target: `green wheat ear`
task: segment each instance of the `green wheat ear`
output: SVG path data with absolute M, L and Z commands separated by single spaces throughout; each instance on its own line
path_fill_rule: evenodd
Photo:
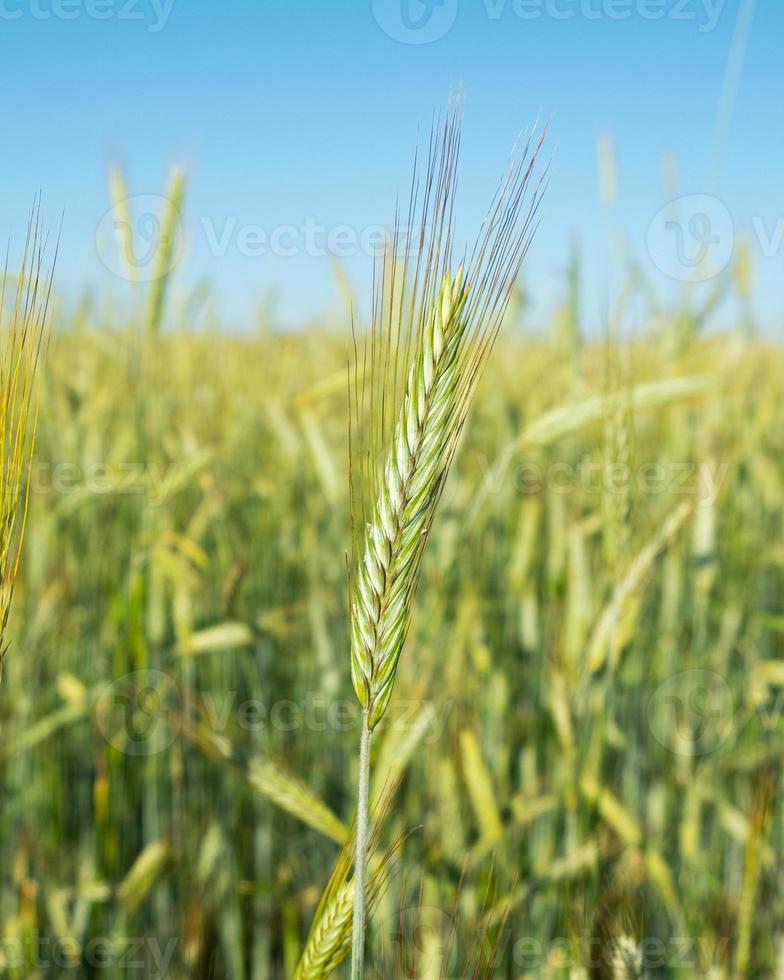
M 408 379 L 403 402 L 372 519 L 366 530 L 364 555 L 357 571 L 352 620 L 352 678 L 359 702 L 368 713 L 371 731 L 382 717 L 393 688 L 396 670 L 408 627 L 421 557 L 452 454 L 461 406 L 460 346 L 466 331 L 465 310 L 468 294 L 461 266 L 453 278 L 445 272 L 435 306 L 430 315 Z
M 360 748 L 356 833 L 355 890 L 351 977 L 362 978 L 364 950 L 365 876 L 370 740 L 389 703 L 410 620 L 423 555 L 440 498 L 481 371 L 496 338 L 519 269 L 531 239 L 543 183 L 531 188 L 535 160 L 542 141 L 529 139 L 504 176 L 469 258 L 453 263 L 454 206 L 460 138 L 460 113 L 451 106 L 443 123 L 434 125 L 423 181 L 413 178 L 406 229 L 416 229 L 415 248 L 402 241 L 398 221 L 376 294 L 372 329 L 362 355 L 357 354 L 350 386 L 352 523 L 355 530 L 355 557 L 352 568 L 351 674 L 363 714 Z M 365 443 L 356 451 L 355 431 L 361 433 L 367 425 Z
M 409 623 L 423 554 L 436 511 L 479 376 L 496 337 L 517 273 L 530 241 L 541 192 L 541 181 L 529 195 L 535 157 L 541 143 L 528 142 L 500 185 L 470 258 L 464 263 L 452 263 L 453 212 L 460 130 L 459 111 L 451 109 L 442 128 L 434 129 L 423 185 L 414 177 L 407 226 L 418 230 L 412 257 L 409 243 L 402 243 L 398 224 L 383 270 L 375 305 L 373 328 L 364 353 L 356 356 L 354 379 L 362 377 L 362 389 L 355 383 L 352 422 L 359 431 L 366 415 L 371 432 L 360 452 L 358 470 L 363 470 L 365 495 L 353 514 L 357 536 L 352 587 L 351 673 L 355 690 L 372 731 L 380 721 L 389 702 Z M 352 505 L 357 502 L 352 479 Z
M 29 492 L 28 475 L 34 447 L 37 414 L 35 382 L 46 340 L 54 260 L 48 270 L 43 267 L 47 241 L 42 233 L 39 205 L 36 201 L 29 223 L 21 266 L 15 278 L 9 274 L 7 258 L 2 277 L 0 296 L 0 680 L 5 652 L 5 634 L 18 570 L 27 515 Z M 7 291 L 12 278 L 16 279 L 15 290 L 6 313 Z

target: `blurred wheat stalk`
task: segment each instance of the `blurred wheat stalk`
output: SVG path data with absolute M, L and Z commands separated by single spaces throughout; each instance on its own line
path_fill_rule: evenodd
M 36 379 L 45 346 L 54 262 L 45 269 L 46 237 L 42 230 L 39 202 L 35 203 L 29 222 L 21 265 L 17 275 L 10 274 L 8 253 L 5 261 L 0 294 L 0 479 L 0 628 L 0 680 L 6 649 L 5 636 L 19 563 L 26 522 L 30 485 L 27 479 L 34 449 L 37 414 Z M 6 313 L 6 303 L 10 297 L 10 310 Z

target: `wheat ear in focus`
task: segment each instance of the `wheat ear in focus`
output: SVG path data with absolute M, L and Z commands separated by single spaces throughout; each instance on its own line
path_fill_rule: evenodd
M 424 175 L 414 177 L 405 225 L 398 217 L 375 295 L 372 328 L 361 353 L 357 351 L 349 388 L 352 424 L 352 514 L 355 536 L 352 589 L 351 666 L 353 684 L 363 711 L 357 825 L 356 896 L 351 977 L 362 976 L 364 924 L 364 872 L 370 735 L 388 706 L 410 621 L 423 555 L 438 505 L 481 372 L 495 340 L 535 226 L 544 180 L 534 178 L 535 164 L 544 134 L 529 137 L 515 153 L 496 193 L 472 251 L 454 261 L 454 208 L 460 140 L 460 112 L 451 107 L 444 121 L 433 125 Z

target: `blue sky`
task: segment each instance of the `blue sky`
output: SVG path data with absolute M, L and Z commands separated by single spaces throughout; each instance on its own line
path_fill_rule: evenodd
M 737 235 L 750 235 L 755 256 L 755 307 L 762 320 L 776 328 L 784 312 L 784 246 L 775 233 L 784 231 L 781 106 L 784 5 L 774 0 L 565 0 L 350 0 L 284 2 L 279 0 L 0 0 L 0 70 L 6 95 L 0 200 L 6 235 L 20 235 L 30 200 L 40 187 L 52 224 L 66 208 L 57 286 L 71 297 L 85 284 L 122 296 L 129 287 L 112 272 L 111 244 L 95 238 L 110 204 L 106 174 L 111 163 L 123 166 L 131 195 L 161 195 L 171 165 L 184 166 L 189 184 L 182 218 L 187 245 L 176 270 L 179 291 L 203 276 L 210 279 L 230 325 L 243 327 L 260 297 L 274 295 L 279 316 L 291 324 L 339 305 L 329 253 L 337 239 L 350 282 L 359 295 L 367 294 L 372 263 L 362 233 L 390 220 L 396 194 L 407 188 L 417 132 L 457 86 L 462 86 L 465 121 L 460 189 L 461 232 L 478 224 L 516 135 L 541 113 L 552 118 L 549 143 L 554 165 L 541 228 L 525 272 L 535 311 L 545 316 L 559 297 L 570 242 L 576 242 L 584 260 L 585 319 L 595 330 L 615 282 L 607 230 L 622 227 L 629 247 L 667 296 L 679 289 L 677 256 L 663 254 L 672 228 L 654 217 L 668 201 L 662 179 L 663 153 L 677 160 L 677 193 L 696 200 L 713 225 L 683 223 L 686 235 L 703 236 L 718 265 L 728 261 Z M 601 204 L 597 171 L 597 141 L 611 136 L 616 154 L 617 198 L 611 210 Z M 267 236 L 267 247 L 258 247 L 257 231 Z

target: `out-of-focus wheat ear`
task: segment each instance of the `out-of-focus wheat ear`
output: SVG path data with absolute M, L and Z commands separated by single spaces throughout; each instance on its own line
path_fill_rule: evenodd
M 129 204 L 129 196 L 124 173 L 120 167 L 112 166 L 109 172 L 109 188 L 112 205 L 116 218 L 114 222 L 114 227 L 125 273 L 129 282 L 134 283 L 138 280 L 138 266 L 134 247 L 132 217 Z
M 632 937 L 625 935 L 621 935 L 613 943 L 610 960 L 613 980 L 639 980 L 643 975 L 643 952 Z
M 176 252 L 180 230 L 179 225 L 186 185 L 185 174 L 178 166 L 172 170 L 166 195 L 164 212 L 161 218 L 161 231 L 148 301 L 147 328 L 150 335 L 155 336 L 159 333 L 163 316 L 166 293 L 172 269 L 177 257 Z
M 349 878 L 355 849 L 355 839 L 353 834 L 341 851 L 332 874 L 319 902 L 295 975 L 295 980 L 321 980 L 331 975 L 347 956 L 351 947 L 351 942 L 356 883 L 354 878 Z M 393 794 L 391 789 L 382 796 L 376 811 L 376 819 L 369 843 L 371 855 L 368 861 L 368 880 L 366 886 L 367 909 L 372 910 L 384 892 L 390 873 L 390 861 L 403 843 L 403 838 L 398 838 L 383 855 L 374 854 Z
M 20 268 L 15 277 L 9 271 L 9 249 L 6 254 L 0 290 L 0 680 L 6 648 L 5 634 L 18 570 L 27 517 L 30 488 L 29 476 L 34 450 L 38 410 L 37 377 L 48 340 L 52 282 L 58 247 L 55 243 L 51 263 L 46 266 L 47 238 L 42 229 L 39 197 L 31 210 Z M 16 282 L 10 309 L 6 309 L 13 278 Z
M 244 751 L 224 734 L 214 732 L 208 724 L 183 717 L 180 722 L 183 735 L 197 747 L 207 757 L 219 764 L 230 767 L 255 791 L 289 814 L 329 839 L 342 845 L 349 836 L 348 830 L 330 808 L 297 777 L 284 769 L 273 760 L 264 756 Z
M 355 883 L 353 878 L 343 882 L 315 920 L 313 929 L 301 957 L 294 980 L 320 980 L 330 976 L 350 952 L 355 889 Z M 366 900 L 368 910 L 372 911 L 388 880 L 385 862 L 371 858 L 369 862 L 369 876 Z

